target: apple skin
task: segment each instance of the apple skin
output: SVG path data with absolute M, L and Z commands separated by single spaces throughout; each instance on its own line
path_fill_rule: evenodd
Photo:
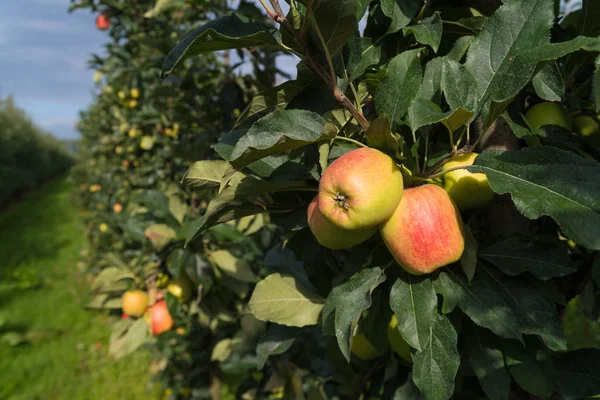
M 350 345 L 351 353 L 361 360 L 372 360 L 382 355 L 384 353 L 379 352 L 368 340 L 365 335 L 361 332 L 356 334 L 352 336 Z
M 600 146 L 600 125 L 596 119 L 590 116 L 585 115 L 573 118 L 573 131 L 584 138 L 585 141 L 594 146 Z
M 439 268 L 459 260 L 464 250 L 464 237 L 463 222 L 456 206 L 446 191 L 440 187 L 432 184 L 428 184 L 404 190 L 401 202 L 392 216 L 379 227 L 384 242 L 400 266 L 410 273 L 416 275 L 428 274 Z
M 138 290 L 131 290 L 124 293 L 122 297 L 122 305 L 123 313 L 132 316 L 139 317 L 143 315 L 148 306 L 149 302 L 149 298 L 146 292 Z
M 103 31 L 106 30 L 110 27 L 110 19 L 106 16 L 102 14 L 101 14 L 96 17 L 95 23 L 97 28 L 98 29 Z
M 494 195 L 487 178 L 484 173 L 471 173 L 465 169 L 461 169 L 445 173 L 444 176 L 444 188 L 452 198 L 459 209 L 466 210 L 481 207 L 490 202 Z M 472 165 L 478 154 L 473 152 L 467 154 L 463 154 L 453 158 L 442 167 L 442 171 L 457 167 Z
M 403 339 L 398 329 L 398 320 L 396 315 L 394 314 L 391 319 L 388 325 L 388 329 L 387 334 L 389 343 L 394 350 L 401 358 L 410 363 L 412 363 L 412 358 L 411 349 L 407 342 Z
M 344 229 L 366 229 L 374 227 L 388 218 L 393 213 L 400 201 L 403 190 L 403 182 L 402 173 L 392 158 L 373 148 L 360 148 L 349 152 L 334 161 L 324 172 L 319 185 L 318 202 L 319 208 L 322 213 L 330 222 Z
M 556 125 L 571 130 L 571 120 L 569 115 L 560 103 L 550 102 L 542 102 L 529 108 L 525 116 L 531 126 L 536 129 L 546 125 Z
M 155 335 L 159 335 L 173 328 L 174 323 L 173 319 L 168 310 L 167 306 L 166 301 L 162 300 L 156 303 L 150 307 L 151 315 L 151 322 L 152 330 Z
M 318 204 L 318 195 L 316 195 L 308 206 L 308 224 L 311 231 L 317 240 L 322 246 L 335 250 L 345 249 L 356 245 L 368 239 L 377 231 L 376 227 L 360 230 L 348 230 L 337 226 L 325 218 L 319 209 Z

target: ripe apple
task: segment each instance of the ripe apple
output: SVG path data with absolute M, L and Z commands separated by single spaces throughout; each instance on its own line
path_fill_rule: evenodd
M 427 184 L 422 186 L 406 189 L 399 205 L 391 217 L 380 226 L 380 231 L 384 242 L 400 266 L 411 274 L 418 275 L 430 273 L 439 268 L 459 260 L 464 250 L 464 238 L 463 223 L 456 206 L 446 191 L 438 186 L 431 184 Z
M 159 335 L 169 330 L 173 327 L 174 323 L 173 319 L 168 310 L 167 306 L 166 301 L 162 300 L 156 303 L 150 307 L 151 315 L 151 321 L 153 333 L 156 335 Z
M 101 14 L 96 17 L 95 23 L 98 30 L 107 30 L 110 26 L 110 19 L 106 16 L 103 14 Z
M 396 315 L 394 314 L 391 319 L 388 325 L 388 329 L 387 334 L 389 343 L 394 350 L 401 358 L 410 363 L 412 363 L 412 358 L 411 349 L 407 342 L 403 339 L 398 328 L 398 320 Z
M 360 359 L 365 360 L 371 360 L 377 358 L 384 353 L 378 351 L 368 340 L 365 335 L 361 332 L 356 334 L 352 336 L 350 345 L 351 353 Z
M 362 230 L 374 227 L 388 218 L 394 211 L 398 205 L 402 196 L 403 188 L 403 182 L 402 173 L 392 158 L 373 148 L 360 148 L 346 153 L 331 164 L 324 172 L 319 185 L 318 202 L 319 209 L 328 220 L 341 228 Z
M 376 231 L 376 227 L 360 230 L 349 230 L 337 226 L 325 218 L 319 209 L 318 204 L 318 195 L 316 195 L 308 206 L 308 223 L 311 231 L 319 243 L 325 247 L 336 250 L 348 248 L 356 245 L 370 238 Z
M 596 119 L 590 116 L 584 115 L 582 116 L 578 116 L 573 119 L 573 131 L 583 137 L 590 144 L 596 146 L 600 146 L 600 125 Z
M 113 211 L 116 213 L 121 213 L 123 209 L 123 208 L 122 204 L 118 203 L 115 203 L 113 206 Z
M 476 208 L 486 205 L 493 198 L 494 194 L 484 173 L 471 173 L 465 169 L 459 169 L 444 174 L 444 185 L 445 189 L 452 198 L 459 209 L 464 210 Z M 453 158 L 442 167 L 443 172 L 456 167 L 472 165 L 478 154 L 473 152 L 467 154 L 463 154 Z
M 182 302 L 186 302 L 192 297 L 193 291 L 193 285 L 189 278 L 183 273 L 181 273 L 178 279 L 174 279 L 170 280 L 167 286 L 167 291 L 177 298 Z
M 536 129 L 546 125 L 556 125 L 571 130 L 571 120 L 569 115 L 560 103 L 550 102 L 542 102 L 529 108 L 525 116 L 531 126 Z
M 147 308 L 149 303 L 149 298 L 146 292 L 139 290 L 131 290 L 124 293 L 122 297 L 122 305 L 123 313 L 129 315 L 138 317 L 142 315 Z

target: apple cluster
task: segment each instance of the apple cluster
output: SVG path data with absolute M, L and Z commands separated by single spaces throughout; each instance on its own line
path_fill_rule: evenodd
M 417 275 L 426 274 L 459 260 L 464 250 L 464 230 L 459 208 L 466 209 L 477 207 L 486 203 L 492 198 L 493 193 L 484 174 L 472 174 L 464 169 L 450 170 L 457 166 L 471 165 L 477 155 L 473 153 L 454 158 L 446 167 L 445 189 L 433 183 L 404 189 L 402 172 L 392 158 L 380 151 L 370 148 L 361 148 L 346 153 L 331 164 L 324 172 L 320 182 L 317 196 L 310 203 L 308 209 L 308 225 L 320 244 L 331 249 L 342 249 L 354 246 L 368 239 L 379 230 L 385 244 L 400 266 L 410 273 Z

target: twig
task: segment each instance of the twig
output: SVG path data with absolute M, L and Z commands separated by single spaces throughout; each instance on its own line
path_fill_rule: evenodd
M 455 157 L 464 154 L 472 152 L 475 147 L 469 144 L 467 144 L 460 149 L 454 150 L 449 154 L 445 157 L 437 162 L 429 171 L 429 172 L 423 176 L 427 178 L 432 178 L 435 174 L 437 170 L 450 160 Z
M 337 77 L 336 79 L 335 71 L 333 65 L 331 56 L 326 42 L 314 16 L 311 12 L 310 18 L 319 39 L 323 48 L 328 66 L 329 66 L 330 78 L 332 82 L 337 82 Z
M 338 136 L 334 137 L 334 140 L 340 140 L 349 142 L 361 147 L 368 147 L 368 146 L 356 140 L 342 136 Z
M 429 176 L 429 179 L 434 179 L 444 175 L 445 174 L 449 172 L 450 172 L 462 169 L 466 169 L 469 165 L 462 165 L 464 166 L 459 166 L 447 169 L 438 173 L 433 174 Z

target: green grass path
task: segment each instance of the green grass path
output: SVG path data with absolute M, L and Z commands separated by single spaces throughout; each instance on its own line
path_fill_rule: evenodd
M 120 361 L 114 361 L 107 355 L 110 330 L 105 314 L 83 310 L 88 284 L 86 275 L 78 272 L 79 251 L 86 245 L 71 199 L 72 186 L 66 178 L 59 178 L 38 191 L 31 193 L 18 203 L 0 213 L 0 372 L 0 400 L 104 399 L 144 399 L 157 398 L 147 393 L 149 353 L 138 352 Z

